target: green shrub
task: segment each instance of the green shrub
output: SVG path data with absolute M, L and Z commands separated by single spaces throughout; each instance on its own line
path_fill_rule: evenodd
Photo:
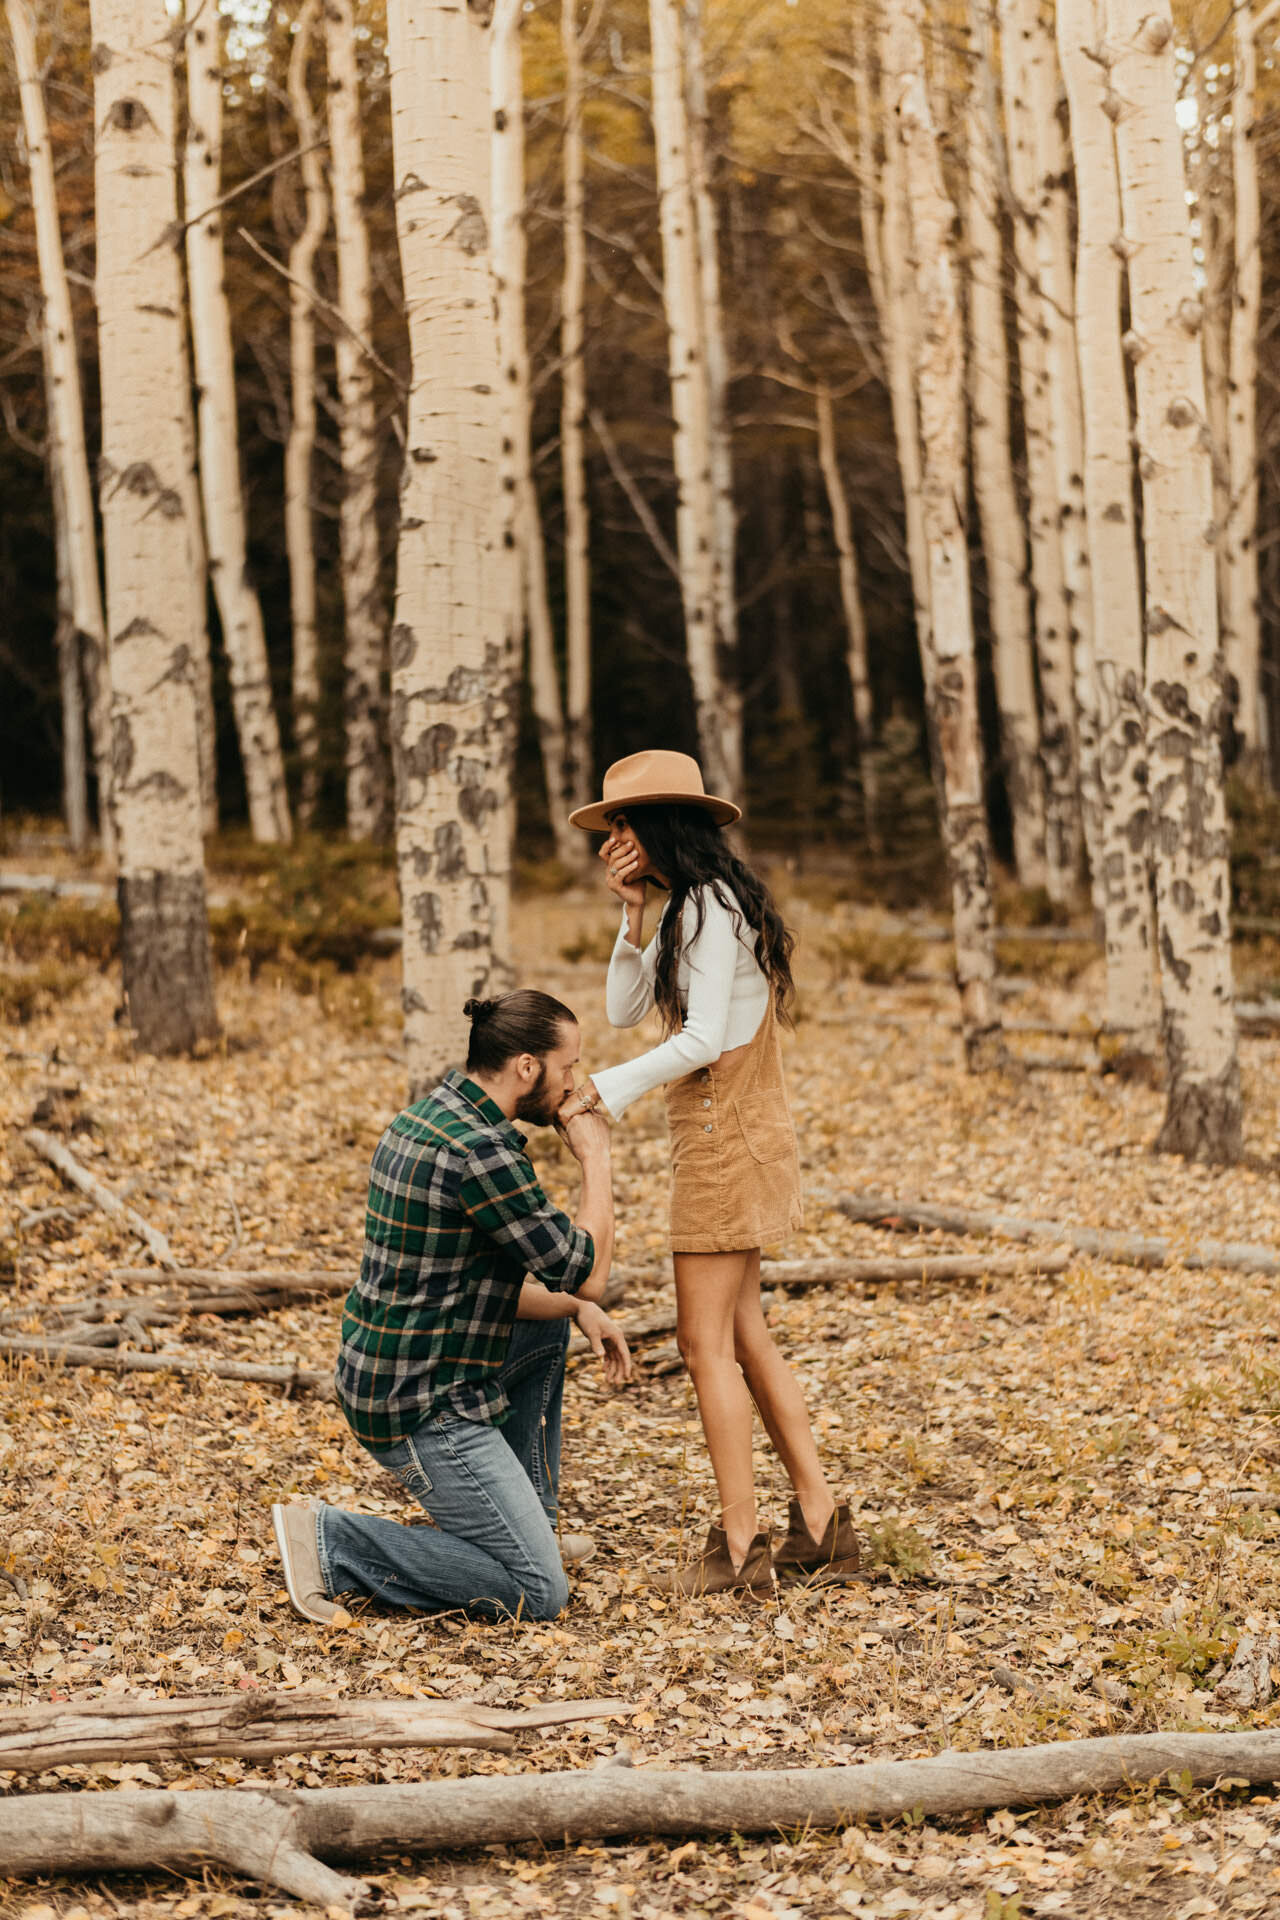
M 823 942 L 822 951 L 831 966 L 833 981 L 854 973 L 867 984 L 888 985 L 898 980 L 921 963 L 927 944 L 908 931 L 887 931 L 870 928 L 854 928 L 832 933 Z
M 46 959 L 87 959 L 104 968 L 117 955 L 119 947 L 119 915 L 115 905 L 47 895 L 25 896 L 11 917 L 0 915 L 0 941 L 16 959 L 31 961 Z
M 0 969 L 0 1021 L 24 1025 L 35 1017 L 48 1011 L 75 990 L 86 977 L 84 969 L 64 966 L 56 962 L 45 960 L 29 971 L 12 971 Z

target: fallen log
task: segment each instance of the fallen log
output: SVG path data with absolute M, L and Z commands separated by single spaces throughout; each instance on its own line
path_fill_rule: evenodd
M 167 1239 L 93 1176 L 63 1144 L 41 1129 L 33 1127 L 27 1129 L 23 1136 L 25 1142 L 56 1168 L 63 1177 L 93 1200 L 102 1211 L 126 1224 L 147 1246 L 162 1267 L 171 1270 L 176 1268 L 177 1262 Z
M 1280 1251 L 1273 1247 L 1247 1243 L 1202 1242 L 1198 1247 L 1183 1248 L 1170 1240 L 1075 1226 L 1071 1224 L 865 1194 L 849 1194 L 837 1198 L 831 1203 L 851 1221 L 905 1231 L 940 1231 L 957 1235 L 980 1235 L 1026 1242 L 1034 1241 L 1059 1244 L 1118 1264 L 1152 1268 L 1176 1266 L 1197 1270 L 1227 1269 L 1267 1276 L 1280 1275 Z
M 942 1752 L 929 1758 L 820 1769 L 707 1772 L 613 1767 L 522 1776 L 489 1776 L 436 1783 L 272 1791 L 218 1790 L 33 1794 L 0 1800 L 0 1875 L 66 1874 L 167 1869 L 190 1872 L 209 1862 L 322 1906 L 341 1903 L 350 1910 L 370 1895 L 369 1883 L 334 1872 L 324 1861 L 533 1841 L 549 1847 L 609 1838 L 838 1828 L 861 1818 L 896 1818 L 909 1812 L 937 1817 L 1123 1791 L 1171 1777 L 1203 1787 L 1228 1779 L 1266 1785 L 1280 1779 L 1280 1731 L 1126 1735 L 1060 1742 L 1023 1749 Z
M 623 1700 L 552 1701 L 521 1709 L 503 1709 L 468 1700 L 325 1698 L 297 1691 L 155 1699 L 107 1699 L 27 1706 L 0 1711 L 0 1770 L 31 1771 L 110 1760 L 187 1760 L 225 1755 L 256 1760 L 316 1750 L 339 1751 L 430 1746 L 512 1750 L 516 1731 L 629 1714 L 637 1709 Z
M 332 1373 L 293 1366 L 234 1361 L 185 1353 L 150 1352 L 58 1342 L 54 1337 L 4 1335 L 0 1337 L 0 1355 L 37 1358 L 51 1364 L 88 1367 L 117 1372 L 176 1372 L 284 1386 L 291 1391 L 310 1391 L 322 1398 L 334 1398 Z
M 152 1268 L 118 1267 L 111 1270 L 111 1278 L 125 1284 L 174 1283 L 194 1291 L 210 1288 L 222 1293 L 232 1290 L 281 1292 L 347 1292 L 359 1271 L 359 1258 L 343 1269 L 319 1268 L 302 1268 L 290 1270 L 241 1270 L 214 1268 L 175 1268 L 162 1274 Z

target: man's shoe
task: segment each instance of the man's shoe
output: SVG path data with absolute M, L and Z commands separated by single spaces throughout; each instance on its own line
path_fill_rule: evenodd
M 274 1504 L 271 1509 L 273 1529 L 283 1568 L 286 1587 L 293 1606 L 302 1617 L 321 1624 L 331 1623 L 341 1610 L 324 1592 L 316 1535 L 316 1512 L 313 1506 Z
M 596 1542 L 590 1534 L 583 1532 L 569 1532 L 559 1535 L 559 1546 L 562 1563 L 566 1568 L 574 1567 L 592 1558 L 596 1551 Z
M 788 1534 L 772 1560 L 779 1582 L 784 1585 L 804 1583 L 816 1585 L 833 1584 L 866 1577 L 861 1571 L 861 1549 L 847 1502 L 837 1504 L 820 1542 L 814 1540 L 805 1521 L 799 1500 L 793 1497 L 790 1502 Z
M 767 1596 L 773 1591 L 773 1574 L 769 1531 L 758 1532 L 750 1544 L 740 1568 L 734 1568 L 723 1526 L 713 1523 L 709 1529 L 706 1546 L 701 1557 L 670 1574 L 658 1577 L 654 1584 L 662 1591 L 685 1596 L 699 1596 L 721 1593 L 748 1593 L 757 1597 Z

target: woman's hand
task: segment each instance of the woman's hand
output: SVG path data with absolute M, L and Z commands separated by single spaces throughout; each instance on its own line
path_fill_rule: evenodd
M 640 857 L 633 846 L 610 835 L 600 849 L 599 858 L 604 862 L 609 890 L 632 913 L 643 912 L 646 897 L 644 881 L 633 876 Z

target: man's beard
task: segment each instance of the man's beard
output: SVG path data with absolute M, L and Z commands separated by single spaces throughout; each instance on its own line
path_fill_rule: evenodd
M 539 1126 L 551 1126 L 563 1098 L 547 1090 L 548 1075 L 546 1063 L 541 1061 L 538 1081 L 529 1091 L 518 1098 L 515 1109 L 515 1118 Z

